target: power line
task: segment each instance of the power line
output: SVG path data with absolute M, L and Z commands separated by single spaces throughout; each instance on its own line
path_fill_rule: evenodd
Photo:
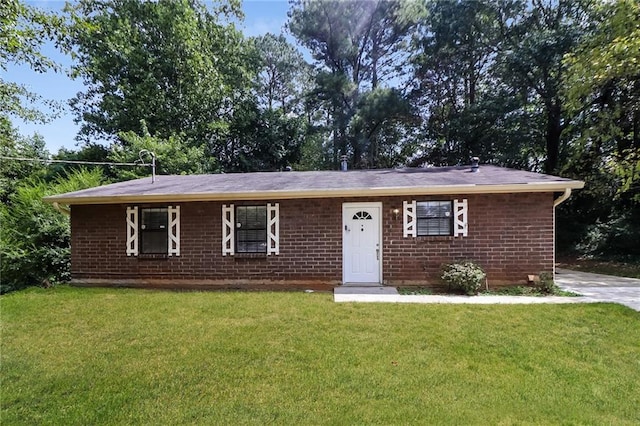
M 59 160 L 36 158 L 18 157 L 0 156 L 0 159 L 23 161 L 42 162 L 46 164 L 51 163 L 64 163 L 69 164 L 92 165 L 124 166 L 142 166 L 151 167 L 152 171 L 152 183 L 155 183 L 156 167 L 156 156 L 154 152 L 144 149 L 139 152 L 139 162 L 128 163 L 87 161 L 73 160 Z M 144 162 L 143 156 L 150 156 L 152 161 L 149 164 Z
M 47 163 L 65 163 L 69 164 L 90 165 L 98 165 L 121 166 L 140 166 L 153 167 L 153 164 L 149 163 L 136 162 L 132 163 L 106 162 L 89 161 L 71 160 L 64 160 L 48 159 L 36 158 L 16 157 L 0 156 L 0 159 L 22 161 L 27 161 Z

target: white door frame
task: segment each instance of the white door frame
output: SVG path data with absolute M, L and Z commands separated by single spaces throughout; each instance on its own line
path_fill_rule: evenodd
M 343 202 L 342 207 L 342 283 L 346 284 L 346 270 L 345 266 L 346 252 L 346 237 L 347 237 L 345 228 L 347 223 L 347 217 L 346 212 L 348 208 L 362 208 L 369 209 L 374 208 L 378 210 L 378 242 L 379 250 L 378 265 L 379 269 L 378 274 L 378 283 L 382 284 L 383 278 L 383 246 L 382 242 L 383 204 L 382 202 Z

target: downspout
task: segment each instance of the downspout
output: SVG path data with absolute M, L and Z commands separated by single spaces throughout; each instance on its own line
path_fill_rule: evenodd
M 70 217 L 70 213 L 71 213 L 70 209 L 68 207 L 64 207 L 59 204 L 60 203 L 54 202 L 53 203 L 53 207 L 59 212 L 65 215 Z
M 563 194 L 555 200 L 554 201 L 554 209 L 560 204 L 565 201 L 571 196 L 572 190 L 571 188 L 566 188 Z
M 563 194 L 554 200 L 553 207 L 553 267 L 553 271 L 552 278 L 555 284 L 556 276 L 556 266 L 555 268 L 556 262 L 556 207 L 565 201 L 571 196 L 572 190 L 571 188 L 566 188 Z

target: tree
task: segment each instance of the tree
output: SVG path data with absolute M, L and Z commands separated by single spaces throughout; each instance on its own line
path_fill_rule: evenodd
M 112 144 L 107 157 L 109 161 L 124 163 L 143 162 L 151 165 L 151 159 L 148 155 L 140 154 L 144 151 L 148 151 L 156 155 L 156 174 L 198 174 L 217 169 L 215 160 L 206 156 L 204 146 L 189 146 L 181 135 L 172 135 L 165 139 L 153 136 L 148 131 L 146 123 L 141 121 L 141 136 L 132 131 L 119 133 L 119 138 L 125 142 L 122 146 L 118 144 Z M 150 176 L 151 172 L 149 166 L 133 168 L 117 168 L 113 171 L 118 181 Z
M 8 63 L 18 64 L 25 64 L 35 71 L 41 73 L 51 69 L 57 70 L 59 66 L 41 53 L 40 48 L 45 41 L 53 39 L 64 32 L 65 28 L 60 17 L 23 4 L 20 0 L 3 0 L 0 4 L 0 69 L 6 71 Z M 35 102 L 43 99 L 23 85 L 6 81 L 0 77 L 0 139 L 6 142 L 12 133 L 9 115 L 13 115 L 28 121 L 46 121 L 49 115 L 32 106 Z M 55 110 L 58 106 L 49 100 L 48 105 Z
M 43 177 L 47 174 L 43 163 L 37 161 L 33 162 L 4 159 L 0 159 L 0 203 L 8 203 L 11 196 L 16 191 L 16 182 L 32 177 Z M 15 128 L 9 128 L 8 137 L 0 139 L 0 156 L 5 157 L 10 157 L 44 159 L 48 158 L 49 154 L 45 147 L 45 142 L 40 136 L 24 137 L 20 136 Z
M 561 94 L 565 70 L 562 57 L 574 49 L 583 37 L 590 22 L 590 12 L 593 3 L 589 0 L 536 0 L 529 2 L 522 0 L 514 3 L 507 1 L 501 2 L 498 9 L 501 30 L 502 46 L 499 52 L 500 65 L 503 69 L 502 79 L 507 84 L 526 95 L 525 100 L 537 109 L 544 123 L 543 153 L 545 162 L 544 169 L 547 173 L 556 173 L 561 165 L 562 136 L 570 121 Z
M 71 104 L 78 120 L 83 122 L 80 138 L 86 140 L 95 135 L 125 143 L 115 138 L 122 132 L 138 131 L 140 121 L 145 120 L 150 134 L 163 139 L 180 134 L 196 145 L 205 144 L 212 132 L 212 128 L 230 112 L 239 92 L 249 85 L 250 72 L 246 67 L 246 49 L 240 34 L 233 25 L 224 22 L 224 18 L 232 19 L 240 16 L 239 3 L 235 0 L 217 3 L 215 8 L 207 8 L 197 0 L 160 0 L 156 2 L 142 2 L 135 0 L 83 0 L 66 7 L 71 23 L 70 36 L 64 41 L 78 62 L 73 68 L 73 76 L 84 78 L 86 90 L 76 95 Z
M 562 172 L 586 179 L 586 186 L 559 211 L 558 220 L 562 226 L 573 231 L 564 242 L 566 246 L 576 245 L 581 252 L 591 255 L 608 257 L 624 255 L 640 256 L 640 249 L 637 243 L 640 236 L 640 4 L 632 1 L 620 0 L 615 2 L 600 4 L 594 15 L 594 25 L 580 44 L 563 59 L 566 70 L 563 98 L 572 120 L 569 128 L 573 137 L 572 144 L 567 151 L 569 159 Z
M 224 127 L 219 127 L 216 134 L 212 138 L 211 150 L 218 160 L 223 170 L 227 172 L 239 172 L 283 170 L 300 160 L 301 148 L 305 140 L 305 128 L 304 117 L 287 117 L 282 110 L 262 110 L 253 99 L 249 99 L 236 107 L 233 117 Z
M 307 69 L 309 65 L 305 62 L 301 54 L 294 46 L 287 42 L 283 35 L 276 36 L 268 33 L 252 40 L 256 55 L 258 72 L 256 76 L 256 94 L 262 107 L 271 110 L 278 108 L 282 110 L 285 114 L 292 111 L 299 113 L 303 111 L 302 103 L 306 86 Z
M 324 101 L 324 108 L 329 116 L 328 131 L 332 140 L 331 154 L 335 165 L 341 155 L 350 155 L 353 167 L 363 167 L 371 165 L 366 159 L 366 148 L 379 145 L 385 141 L 381 140 L 371 143 L 360 132 L 363 126 L 353 126 L 352 120 L 363 103 L 363 94 L 375 90 L 382 85 L 399 84 L 404 71 L 402 67 L 397 65 L 406 55 L 405 47 L 413 29 L 417 24 L 420 8 L 418 2 L 386 1 L 354 1 L 346 2 L 323 0 L 319 1 L 298 1 L 293 3 L 289 15 L 289 29 L 300 42 L 311 50 L 314 58 L 322 68 L 316 79 L 316 87 L 310 95 Z M 374 126 L 399 124 L 391 119 Z M 403 140 L 392 143 L 402 144 Z
M 0 294 L 34 285 L 46 286 L 69 280 L 70 244 L 70 230 L 69 219 L 41 200 L 44 196 L 73 191 L 99 185 L 102 179 L 99 171 L 78 170 L 73 172 L 67 176 L 58 178 L 53 185 L 35 177 L 22 180 L 9 198 L 8 202 L 0 204 L 0 221 L 2 225 L 0 236 L 0 252 L 2 259 L 0 270 L 2 281 L 0 285 Z
M 426 163 L 440 165 L 467 163 L 472 156 L 480 156 L 485 161 L 492 161 L 500 151 L 494 141 L 502 139 L 505 147 L 508 143 L 506 132 L 502 132 L 494 126 L 509 105 L 505 101 L 513 97 L 499 89 L 493 68 L 499 43 L 496 11 L 487 2 L 451 2 L 429 1 L 427 5 L 427 14 L 413 45 L 414 86 L 412 97 L 425 118 L 424 135 L 419 153 L 411 160 L 414 165 Z

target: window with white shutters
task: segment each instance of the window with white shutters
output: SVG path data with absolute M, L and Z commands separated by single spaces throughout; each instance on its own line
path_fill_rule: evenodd
M 279 255 L 279 203 L 264 205 L 247 205 L 235 206 L 231 204 L 222 206 L 222 252 L 223 256 L 241 253 L 262 253 Z
M 153 255 L 157 254 L 161 255 L 176 256 L 180 256 L 180 206 L 156 207 L 142 207 L 134 206 L 132 207 L 127 207 L 127 216 L 126 220 L 127 230 L 127 255 L 131 256 L 146 255 L 146 254 Z
M 461 236 L 466 237 L 468 234 L 468 205 L 466 199 L 460 200 L 456 200 L 450 201 L 404 201 L 403 204 L 403 237 L 434 236 L 452 236 L 456 237 Z

